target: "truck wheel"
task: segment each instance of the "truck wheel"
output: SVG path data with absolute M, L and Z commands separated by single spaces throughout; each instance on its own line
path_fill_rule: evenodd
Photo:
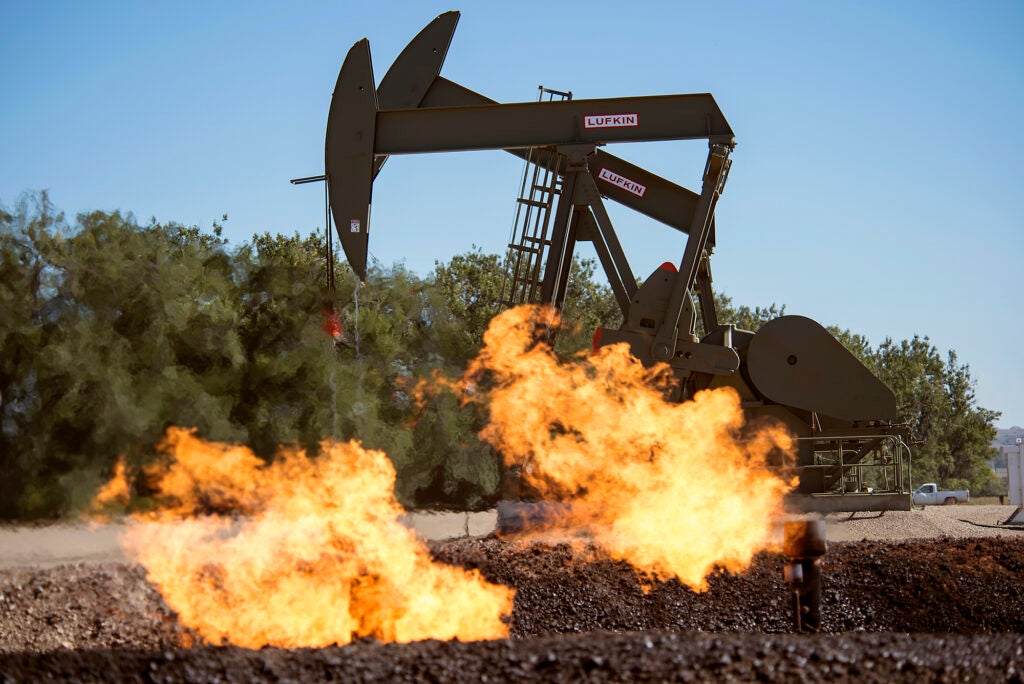
M 944 504 L 947 505 L 953 505 L 957 503 L 957 499 L 956 498 L 951 496 L 952 497 L 946 497 L 944 500 Z

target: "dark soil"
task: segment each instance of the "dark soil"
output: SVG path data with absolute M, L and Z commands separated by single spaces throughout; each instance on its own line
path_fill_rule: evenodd
M 138 567 L 117 564 L 0 571 L 0 681 L 66 680 L 71 681 L 530 681 L 727 680 L 788 681 L 1022 681 L 1024 669 L 1024 539 L 983 538 L 833 544 L 824 560 L 823 635 L 791 636 L 782 557 L 763 553 L 745 575 L 714 574 L 707 592 L 698 594 L 674 581 L 654 582 L 593 548 L 574 551 L 566 545 L 520 544 L 496 540 L 460 540 L 433 545 L 438 560 L 478 568 L 488 579 L 517 588 L 511 640 L 469 643 L 428 641 L 411 644 L 381 644 L 368 639 L 340 648 L 255 651 L 198 644 L 192 632 L 179 626 Z
M 514 587 L 517 591 L 511 636 L 520 638 L 553 633 L 650 630 L 791 632 L 790 601 L 783 578 L 783 556 L 761 553 L 746 574 L 718 573 L 709 578 L 709 590 L 698 594 L 676 581 L 647 582 L 625 563 L 613 561 L 593 547 L 577 554 L 566 545 L 516 545 L 494 540 L 449 542 L 435 547 L 435 556 L 442 561 L 467 567 L 478 567 L 488 580 Z M 947 538 L 897 543 L 868 541 L 832 544 L 823 560 L 822 628 L 824 632 L 877 631 L 963 633 L 998 632 L 1024 633 L 1024 539 L 977 538 L 956 540 Z

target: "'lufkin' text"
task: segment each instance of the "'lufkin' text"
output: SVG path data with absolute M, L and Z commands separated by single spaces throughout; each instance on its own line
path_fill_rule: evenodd
M 647 189 L 647 187 L 611 171 L 606 168 L 602 168 L 598 175 L 599 179 L 619 187 L 639 197 L 643 197 Z
M 638 126 L 638 113 L 628 113 L 626 114 L 588 115 L 584 116 L 584 129 L 601 128 L 628 127 L 634 127 Z

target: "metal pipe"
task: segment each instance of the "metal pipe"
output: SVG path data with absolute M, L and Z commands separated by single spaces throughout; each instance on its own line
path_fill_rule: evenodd
M 317 176 L 313 176 L 291 179 L 290 182 L 292 184 L 297 185 L 315 182 L 321 182 L 326 180 L 326 175 L 319 175 Z
M 792 592 L 793 604 L 794 631 L 801 633 L 815 633 L 820 631 L 821 623 L 821 574 L 819 562 L 827 549 L 825 520 L 821 519 L 803 519 L 784 522 L 783 550 L 789 561 L 784 570 L 784 577 Z

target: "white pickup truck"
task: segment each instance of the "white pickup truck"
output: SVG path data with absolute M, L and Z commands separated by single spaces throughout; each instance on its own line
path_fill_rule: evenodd
M 913 504 L 918 506 L 935 505 L 951 505 L 965 502 L 969 500 L 969 490 L 939 490 L 935 483 L 927 483 L 920 486 L 913 494 Z

